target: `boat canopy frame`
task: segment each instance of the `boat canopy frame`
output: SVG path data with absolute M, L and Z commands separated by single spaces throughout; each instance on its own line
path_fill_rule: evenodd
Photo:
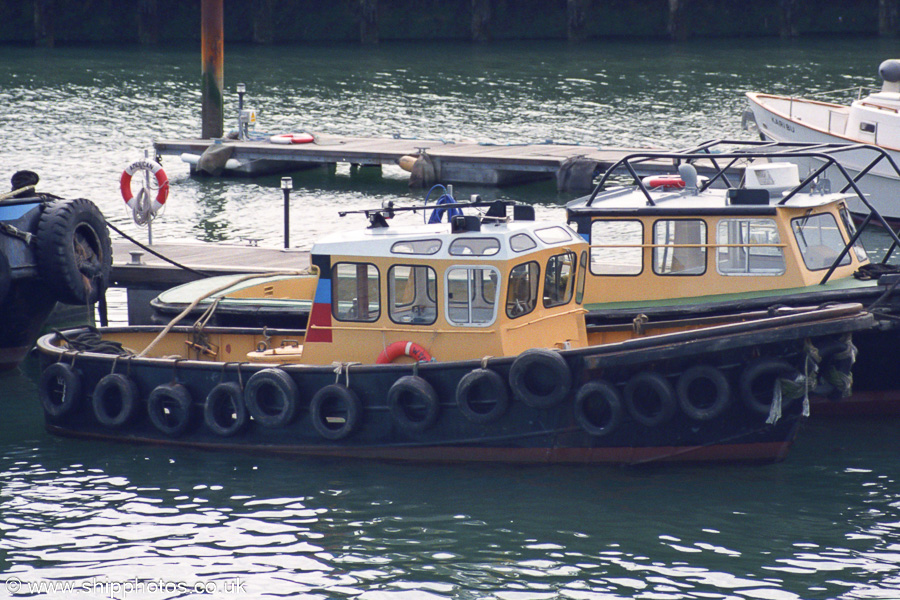
M 706 141 L 694 147 L 676 151 L 645 151 L 628 154 L 606 170 L 585 203 L 584 207 L 590 207 L 613 175 L 625 169 L 630 175 L 636 186 L 647 199 L 647 206 L 658 206 L 633 165 L 649 161 L 672 160 L 675 167 L 683 163 L 691 164 L 695 161 L 707 161 L 712 164 L 714 171 L 708 179 L 698 185 L 698 192 L 705 191 L 720 179 L 729 187 L 734 187 L 726 174 L 738 161 L 756 158 L 813 159 L 821 161 L 822 165 L 812 171 L 777 203 L 781 207 L 833 165 L 846 181 L 839 193 L 844 194 L 852 191 L 868 211 L 863 220 L 823 277 L 820 283 L 825 284 L 864 231 L 875 220 L 890 235 L 892 242 L 880 264 L 885 264 L 892 254 L 900 245 L 898 234 L 869 201 L 857 183 L 876 166 L 885 161 L 900 180 L 900 167 L 884 149 L 870 144 L 850 143 L 780 142 L 773 141 L 716 139 Z M 874 157 L 854 178 L 838 159 L 840 155 L 856 151 L 871 152 Z

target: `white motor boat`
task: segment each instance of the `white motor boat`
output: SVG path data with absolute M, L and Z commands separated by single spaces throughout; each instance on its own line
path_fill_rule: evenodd
M 863 97 L 861 87 L 859 97 L 848 106 L 829 102 L 752 92 L 747 93 L 750 109 L 744 116 L 744 126 L 754 121 L 762 139 L 780 142 L 843 143 L 867 144 L 881 147 L 895 164 L 900 164 L 900 59 L 891 59 L 880 63 L 879 74 L 883 81 L 881 90 Z M 867 176 L 860 180 L 862 190 L 881 214 L 889 220 L 900 221 L 900 178 L 895 167 L 872 151 L 863 148 L 847 152 L 840 160 L 852 175 L 868 171 Z M 801 169 L 813 170 L 818 164 L 800 164 Z M 853 213 L 865 212 L 858 206 L 850 206 Z M 826 177 L 832 178 L 829 172 Z

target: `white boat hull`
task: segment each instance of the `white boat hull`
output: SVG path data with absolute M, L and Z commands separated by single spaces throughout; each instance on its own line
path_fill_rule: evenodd
M 761 137 L 767 141 L 818 143 L 857 143 L 874 144 L 875 139 L 860 139 L 838 134 L 838 130 L 846 127 L 849 107 L 835 104 L 754 93 L 748 93 L 749 104 Z M 900 221 L 900 179 L 893 175 L 891 165 L 879 164 L 863 178 L 860 184 L 861 190 L 882 216 L 889 220 Z M 876 157 L 874 153 L 862 150 L 848 153 L 840 160 L 848 172 L 854 177 Z M 794 160 L 801 168 L 801 177 L 820 166 L 822 162 L 812 160 Z M 849 207 L 854 214 L 865 214 L 869 213 L 858 200 L 853 200 Z M 880 145 L 896 163 L 900 166 L 900 150 Z M 842 181 L 842 177 L 826 171 L 825 176 L 832 181 Z

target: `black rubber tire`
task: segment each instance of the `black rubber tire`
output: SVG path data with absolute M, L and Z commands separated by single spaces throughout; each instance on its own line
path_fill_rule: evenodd
M 626 384 L 624 391 L 624 401 L 627 409 L 632 418 L 647 427 L 656 427 L 670 420 L 675 414 L 677 410 L 677 403 L 674 390 L 666 378 L 658 373 L 647 371 L 634 375 Z
M 44 412 L 53 419 L 58 419 L 71 413 L 80 404 L 82 396 L 82 387 L 80 373 L 68 364 L 56 362 L 50 365 L 41 373 L 39 384 L 39 396 Z
M 699 421 L 707 421 L 717 418 L 731 405 L 731 390 L 728 380 L 720 370 L 710 365 L 696 365 L 685 370 L 678 379 L 676 386 L 676 394 L 680 408 L 691 419 Z M 704 401 L 711 397 L 712 401 Z
M 574 412 L 575 420 L 582 429 L 593 437 L 603 437 L 609 435 L 617 429 L 623 420 L 624 412 L 622 397 L 618 391 L 610 382 L 601 381 L 591 381 L 581 386 L 576 393 L 574 405 Z
M 4 254 L 0 253 L 0 304 L 2 304 L 6 297 L 11 283 L 11 272 L 9 263 L 7 258 Z
M 402 429 L 411 433 L 420 433 L 429 429 L 437 422 L 440 412 L 440 404 L 438 395 L 430 384 L 420 376 L 404 376 L 397 380 L 388 391 L 387 401 L 390 412 L 396 424 Z
M 135 382 L 123 374 L 111 373 L 101 378 L 95 387 L 92 394 L 92 406 L 95 417 L 100 424 L 113 428 L 120 428 L 131 422 L 137 413 L 138 405 L 138 389 Z
M 56 200 L 46 205 L 39 219 L 36 239 L 38 270 L 44 282 L 58 301 L 66 304 L 83 305 L 96 302 L 108 286 L 112 262 L 112 252 L 108 228 L 102 214 L 92 201 L 82 198 L 70 200 Z
M 275 368 L 268 368 L 257 372 L 250 377 L 244 389 L 244 403 L 254 421 L 265 427 L 276 428 L 285 426 L 292 422 L 297 415 L 299 400 L 299 389 L 288 372 Z
M 361 423 L 362 413 L 362 406 L 357 394 L 342 384 L 330 384 L 319 390 L 313 397 L 310 403 L 310 412 L 313 428 L 324 438 L 328 440 L 339 440 L 345 438 L 355 431 Z M 329 417 L 343 419 L 339 426 L 335 426 L 329 422 Z
M 767 358 L 761 358 L 750 363 L 741 374 L 739 381 L 739 392 L 741 400 L 747 407 L 756 412 L 767 416 L 771 409 L 772 400 L 775 382 L 778 378 L 794 379 L 800 374 L 792 365 L 783 360 Z M 793 404 L 794 399 L 788 397 L 782 399 L 782 410 Z
M 515 398 L 532 408 L 549 408 L 563 400 L 569 393 L 572 383 L 571 372 L 564 358 L 557 352 L 545 349 L 537 348 L 526 350 L 515 359 L 509 373 L 509 384 Z
M 192 399 L 190 393 L 184 385 L 177 383 L 171 384 L 162 384 L 156 387 L 150 394 L 147 401 L 147 409 L 149 417 L 154 426 L 162 433 L 170 437 L 178 437 L 186 433 L 192 424 Z
M 486 424 L 496 421 L 507 411 L 509 403 L 509 397 L 506 383 L 503 377 L 490 369 L 475 369 L 462 377 L 457 386 L 455 395 L 458 408 L 468 421 L 479 424 Z M 479 410 L 484 405 L 490 405 L 489 410 Z
M 224 382 L 216 385 L 207 395 L 204 406 L 204 423 L 209 430 L 221 437 L 229 437 L 237 434 L 244 430 L 249 422 L 249 416 L 243 400 L 243 392 L 238 384 L 234 382 Z

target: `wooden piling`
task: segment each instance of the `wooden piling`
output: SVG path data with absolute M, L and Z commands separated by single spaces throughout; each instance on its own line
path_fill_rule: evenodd
M 259 44 L 272 44 L 274 41 L 274 29 L 272 19 L 274 0 L 254 0 L 253 5 L 253 42 Z
M 139 0 L 138 5 L 138 37 L 141 45 L 157 45 L 159 41 L 159 0 Z
M 56 4 L 55 0 L 34 0 L 34 40 L 36 45 L 46 47 L 53 47 L 55 43 L 54 18 L 55 14 Z
M 878 33 L 882 36 L 896 36 L 898 33 L 898 22 L 900 22 L 900 18 L 898 18 L 898 0 L 879 0 L 878 7 Z
M 492 11 L 491 0 L 471 0 L 471 7 L 472 15 L 471 30 L 472 40 L 476 42 L 486 42 L 490 40 L 490 35 Z
M 667 31 L 670 38 L 674 41 L 684 41 L 689 37 L 688 14 L 688 6 L 689 0 L 668 0 L 669 11 L 667 25 Z
M 202 139 L 223 137 L 224 121 L 224 79 L 223 75 L 224 55 L 224 23 L 223 0 L 201 0 L 201 22 L 202 98 Z
M 799 34 L 797 20 L 799 11 L 798 0 L 779 0 L 779 8 L 780 16 L 779 33 L 782 38 L 796 38 Z
M 360 12 L 360 41 L 364 44 L 377 44 L 379 40 L 378 17 L 378 0 L 359 0 Z
M 587 13 L 591 0 L 567 0 L 567 37 L 570 42 L 578 42 L 583 41 L 588 38 L 586 29 Z

